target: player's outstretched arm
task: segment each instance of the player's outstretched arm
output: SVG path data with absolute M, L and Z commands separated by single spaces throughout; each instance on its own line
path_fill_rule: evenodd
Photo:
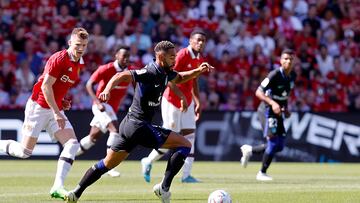
M 169 81 L 168 86 L 178 97 L 179 97 L 181 105 L 180 110 L 182 112 L 186 112 L 188 108 L 188 104 L 186 100 L 186 98 L 182 91 L 181 91 L 179 87 L 177 87 L 174 83 L 170 82 Z
M 177 84 L 179 83 L 183 83 L 191 79 L 198 77 L 201 73 L 213 71 L 212 70 L 215 68 L 209 64 L 205 62 L 204 62 L 197 68 L 189 71 L 179 72 L 177 77 L 173 80 L 171 81 Z
M 110 96 L 110 91 L 121 82 L 124 82 L 129 83 L 133 81 L 132 74 L 131 75 L 130 71 L 122 71 L 124 72 L 117 73 L 113 76 L 107 84 L 104 90 L 100 93 L 99 98 L 100 101 L 105 102 L 109 100 Z

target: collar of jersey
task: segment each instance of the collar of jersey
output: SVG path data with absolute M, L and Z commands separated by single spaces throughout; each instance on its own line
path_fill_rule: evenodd
M 280 67 L 280 71 L 282 76 L 283 76 L 283 78 L 287 79 L 290 77 L 286 75 L 284 71 L 283 67 Z
M 70 61 L 75 62 L 76 62 L 72 54 L 69 54 L 71 53 L 67 50 L 66 50 L 68 55 L 70 59 Z M 81 57 L 79 61 L 80 64 L 84 64 L 84 61 L 82 57 Z
M 128 69 L 126 68 L 128 67 L 121 68 L 118 62 L 118 60 L 115 60 L 114 62 L 114 66 L 117 72 L 121 72 Z
M 157 70 L 161 73 L 165 73 L 165 70 L 159 67 L 159 65 L 155 62 L 153 62 L 153 64 Z
M 200 57 L 200 53 L 198 53 L 195 57 L 195 55 L 190 45 L 187 47 L 187 48 L 190 54 L 192 59 L 196 59 L 194 58 L 199 59 Z

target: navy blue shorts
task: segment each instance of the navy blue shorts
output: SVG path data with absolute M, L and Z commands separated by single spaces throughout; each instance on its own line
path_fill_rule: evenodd
M 110 148 L 116 152 L 124 150 L 129 153 L 138 145 L 141 145 L 148 148 L 158 149 L 164 144 L 169 135 L 172 131 L 168 129 L 163 128 L 159 126 L 153 125 L 150 122 L 139 120 L 130 115 L 127 114 L 120 124 L 119 130 L 120 138 L 115 140 L 115 141 Z
M 284 136 L 286 135 L 286 131 L 284 125 L 284 120 L 281 116 L 271 115 L 266 115 L 269 114 L 265 111 L 258 110 L 257 112 L 259 120 L 263 129 L 263 135 L 264 137 L 269 136 Z

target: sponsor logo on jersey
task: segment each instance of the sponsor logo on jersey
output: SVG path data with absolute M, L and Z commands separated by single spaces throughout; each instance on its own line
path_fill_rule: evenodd
M 150 101 L 148 102 L 148 106 L 155 107 L 160 105 L 160 102 L 156 102 Z
M 74 80 L 71 80 L 69 76 L 65 75 L 63 75 L 60 79 L 61 81 L 65 83 L 68 82 L 72 84 L 76 83 L 75 82 Z
M 146 73 L 148 71 L 145 69 L 141 69 L 139 70 L 135 70 L 135 72 L 139 75 Z
M 161 100 L 162 96 L 161 94 L 158 98 L 158 101 L 157 102 L 149 101 L 148 104 L 150 106 L 155 107 L 160 105 L 161 104 Z
M 70 72 L 72 72 L 72 67 L 69 67 L 68 70 Z

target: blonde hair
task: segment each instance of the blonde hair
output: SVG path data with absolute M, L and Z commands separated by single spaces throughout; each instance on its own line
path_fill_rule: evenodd
M 74 28 L 72 31 L 71 36 L 75 35 L 76 36 L 84 40 L 88 39 L 89 37 L 89 33 L 86 31 L 87 30 L 81 27 L 77 27 L 79 28 Z

